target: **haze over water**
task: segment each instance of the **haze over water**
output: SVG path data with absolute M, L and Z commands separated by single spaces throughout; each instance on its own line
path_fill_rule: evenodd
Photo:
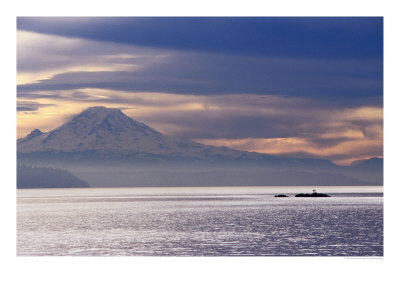
M 17 254 L 21 256 L 40 255 L 118 256 L 142 255 L 147 256 L 344 256 L 383 256 L 383 187 L 319 187 L 317 192 L 330 193 L 331 198 L 294 198 L 295 193 L 310 192 L 314 187 L 206 187 L 201 188 L 114 188 L 92 189 L 50 189 L 18 190 L 17 213 L 18 217 L 17 244 Z M 290 198 L 274 198 L 277 193 L 286 193 Z

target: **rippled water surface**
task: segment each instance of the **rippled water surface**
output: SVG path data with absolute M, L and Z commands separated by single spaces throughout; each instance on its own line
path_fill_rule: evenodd
M 294 198 L 295 193 L 312 192 L 310 187 L 234 187 L 212 188 L 127 188 L 93 189 L 50 189 L 18 190 L 17 209 L 17 255 L 37 255 L 124 256 L 128 255 L 185 256 L 321 256 L 383 256 L 383 196 L 381 187 L 331 187 L 319 188 L 318 192 L 330 193 L 331 198 Z M 290 198 L 274 198 L 276 193 L 286 193 Z

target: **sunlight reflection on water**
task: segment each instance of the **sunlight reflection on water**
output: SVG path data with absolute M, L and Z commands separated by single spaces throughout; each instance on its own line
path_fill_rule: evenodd
M 357 193 L 351 193 L 351 188 L 331 188 L 332 198 L 301 199 L 292 197 L 286 198 L 274 198 L 275 188 L 230 188 L 162 189 L 118 189 L 18 190 L 17 255 L 69 255 L 120 256 L 131 255 L 182 256 L 285 256 L 309 255 L 328 256 L 383 256 L 383 196 L 380 189 L 356 189 Z M 290 194 L 296 190 L 303 192 L 302 188 L 280 187 L 278 191 Z

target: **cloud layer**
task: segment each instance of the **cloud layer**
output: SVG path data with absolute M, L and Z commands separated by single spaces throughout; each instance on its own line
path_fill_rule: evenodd
M 197 51 L 250 56 L 254 56 L 337 59 L 382 57 L 383 49 L 383 18 L 366 17 L 346 18 L 300 18 L 242 18 L 196 18 L 144 17 L 128 18 L 124 17 L 104 18 L 59 18 L 49 18 L 19 17 L 17 24 L 18 29 L 50 34 L 123 44 L 144 46 L 148 47 L 188 51 Z
M 128 115 L 165 133 L 216 145 L 225 145 L 245 150 L 284 155 L 322 157 L 345 163 L 355 159 L 382 155 L 383 131 L 382 95 L 383 91 L 382 18 L 140 18 L 18 18 L 18 132 L 21 137 L 40 125 L 42 130 L 50 130 L 72 115 L 89 106 L 101 104 L 106 106 L 122 108 Z

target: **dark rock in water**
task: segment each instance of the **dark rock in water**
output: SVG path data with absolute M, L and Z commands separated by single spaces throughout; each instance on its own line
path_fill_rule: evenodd
M 307 193 L 304 193 L 296 194 L 295 197 L 330 197 L 329 195 L 322 193 L 317 193 L 315 192 L 311 194 Z
M 279 195 L 275 195 L 275 197 L 289 197 L 287 195 L 281 194 L 277 194 Z

